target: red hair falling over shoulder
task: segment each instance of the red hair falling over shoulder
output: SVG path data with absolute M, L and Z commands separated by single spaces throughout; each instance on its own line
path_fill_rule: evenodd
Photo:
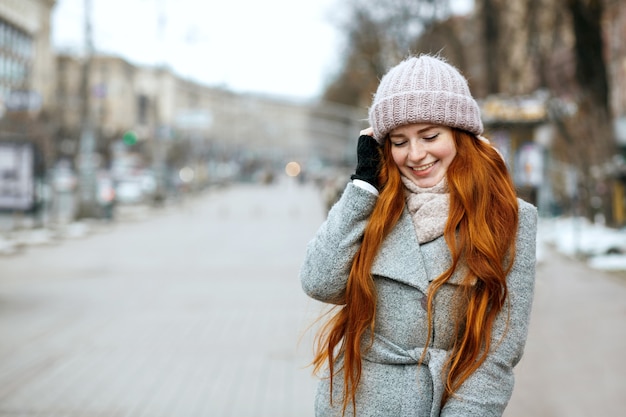
M 428 296 L 429 337 L 432 331 L 432 304 L 438 290 L 452 275 L 461 261 L 467 265 L 468 271 L 462 286 L 464 302 L 456 326 L 458 330 L 447 365 L 447 374 L 443 375 L 445 390 L 442 403 L 446 402 L 469 376 L 483 363 L 489 350 L 493 323 L 505 303 L 507 296 L 506 277 L 513 263 L 515 239 L 518 223 L 516 194 L 505 163 L 494 148 L 467 132 L 453 129 L 457 153 L 446 174 L 450 196 L 450 213 L 443 233 L 451 253 L 452 263 L 449 269 L 432 282 Z M 382 163 L 380 175 L 381 192 L 364 233 L 362 243 L 353 261 L 344 298 L 344 303 L 318 332 L 313 366 L 317 373 L 328 363 L 331 385 L 331 402 L 334 377 L 343 369 L 343 413 L 349 404 L 356 408 L 356 392 L 361 376 L 362 340 L 368 329 L 373 333 L 375 324 L 376 296 L 371 268 L 383 241 L 398 221 L 405 207 L 404 189 L 399 172 L 392 158 L 390 141 L 386 140 L 382 150 Z M 344 363 L 338 370 L 335 366 L 342 357 Z
M 450 196 L 450 210 L 444 236 L 451 253 L 452 263 L 449 269 L 431 283 L 428 296 L 428 313 L 430 317 L 434 298 L 438 290 L 452 275 L 460 261 L 464 261 L 469 271 L 462 282 L 463 299 L 467 301 L 459 317 L 457 337 L 450 351 L 447 374 L 444 381 L 445 388 L 443 404 L 484 361 L 491 347 L 492 329 L 495 318 L 504 306 L 508 295 L 506 278 L 514 262 L 516 236 L 518 224 L 518 203 L 513 183 L 502 156 L 489 144 L 464 131 L 453 130 L 457 153 L 446 174 Z

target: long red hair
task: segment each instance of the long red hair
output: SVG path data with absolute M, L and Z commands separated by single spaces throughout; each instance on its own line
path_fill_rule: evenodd
M 506 277 L 514 261 L 515 239 L 518 222 L 518 206 L 513 184 L 506 166 L 501 156 L 491 145 L 464 131 L 453 129 L 457 154 L 445 173 L 450 194 L 450 211 L 444 231 L 444 237 L 451 253 L 452 263 L 448 270 L 432 282 L 428 294 L 428 341 L 432 332 L 432 308 L 434 297 L 441 286 L 450 279 L 462 260 L 469 270 L 460 286 L 463 292 L 458 308 L 457 334 L 443 375 L 445 390 L 441 406 L 484 361 L 489 351 L 494 320 L 505 304 L 507 297 Z M 356 409 L 356 393 L 361 377 L 361 342 L 367 330 L 373 331 L 375 326 L 376 294 L 371 272 L 372 265 L 383 241 L 398 221 L 405 207 L 404 190 L 399 171 L 392 158 L 390 141 L 386 140 L 382 148 L 382 160 L 379 178 L 382 187 L 374 209 L 364 232 L 362 243 L 354 258 L 348 280 L 343 304 L 317 334 L 315 355 L 313 363 L 315 372 L 319 371 L 327 364 L 330 372 L 331 402 L 334 377 L 343 369 L 343 413 L 350 403 Z M 336 369 L 335 365 L 339 357 L 343 357 L 342 369 Z

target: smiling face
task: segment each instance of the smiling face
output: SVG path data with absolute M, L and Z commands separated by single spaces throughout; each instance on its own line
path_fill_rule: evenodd
M 418 186 L 422 188 L 432 187 L 443 179 L 450 164 L 457 154 L 452 129 L 444 126 L 420 123 L 399 126 L 389 133 L 389 139 L 391 143 L 391 153 L 394 161 L 403 175 L 411 180 Z

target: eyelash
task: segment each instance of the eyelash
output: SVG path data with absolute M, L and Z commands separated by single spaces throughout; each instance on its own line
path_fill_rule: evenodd
M 423 137 L 423 139 L 429 142 L 435 140 L 439 135 L 439 133 L 437 133 L 432 136 L 427 137 Z M 403 141 L 401 142 L 393 143 L 391 144 L 395 147 L 399 147 L 403 145 L 409 141 Z

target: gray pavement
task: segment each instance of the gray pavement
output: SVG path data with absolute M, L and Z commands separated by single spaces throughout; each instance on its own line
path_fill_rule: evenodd
M 323 207 L 316 190 L 290 183 L 267 187 L 241 187 L 215 192 L 143 220 L 114 226 L 81 239 L 67 240 L 57 245 L 30 247 L 18 255 L 0 259 L 0 416 L 173 416 L 177 417 L 218 416 L 311 416 L 315 382 L 307 365 L 311 358 L 310 332 L 305 331 L 317 316 L 320 308 L 301 292 L 297 276 L 306 244 L 323 218 Z
M 516 383 L 514 392 L 504 417 L 576 417 L 621 416 L 626 415 L 626 273 L 611 273 L 591 269 L 583 263 L 572 260 L 547 248 L 547 252 L 537 270 L 535 296 L 528 339 L 524 356 L 516 369 Z
M 324 218 L 324 208 L 315 189 L 291 182 L 266 187 L 240 186 L 213 192 L 158 212 L 151 211 L 73 238 L 25 248 L 17 255 L 0 257 L 0 417 L 176 417 L 233 416 L 312 417 L 315 381 L 306 365 L 311 359 L 312 334 L 307 329 L 319 315 L 321 306 L 303 295 L 297 277 L 306 244 Z M 526 353 L 517 370 L 517 385 L 504 417 L 586 417 L 622 415 L 626 409 L 626 325 L 626 282 L 623 277 L 592 270 L 547 249 L 538 268 L 535 303 Z

